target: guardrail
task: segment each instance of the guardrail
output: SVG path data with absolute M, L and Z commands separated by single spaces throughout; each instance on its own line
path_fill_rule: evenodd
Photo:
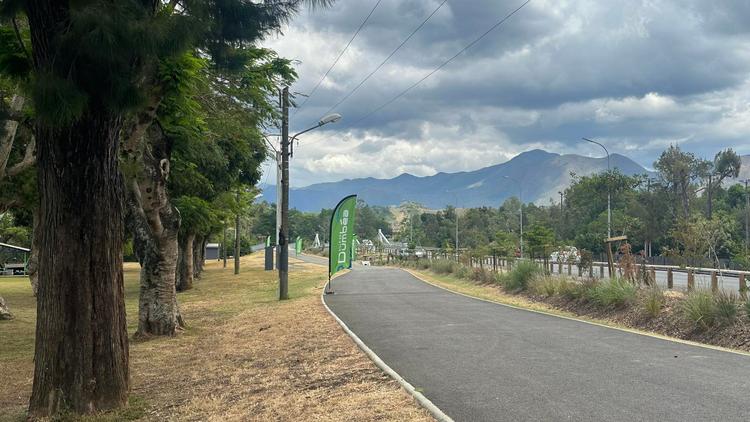
M 656 272 L 666 273 L 667 283 L 667 288 L 674 289 L 674 273 L 687 273 L 687 291 L 695 290 L 695 275 L 710 275 L 710 289 L 715 292 L 719 290 L 719 278 L 737 278 L 737 290 L 744 295 L 747 291 L 747 281 L 750 277 L 750 271 L 735 270 L 685 266 L 645 264 L 634 264 L 637 270 L 648 270 L 651 280 L 656 281 Z M 540 265 L 547 265 L 546 270 L 553 274 L 583 277 L 586 273 L 591 277 L 605 278 L 605 272 L 608 279 L 612 276 L 609 272 L 607 262 L 594 261 L 588 269 L 581 267 L 575 263 L 554 261 L 538 259 L 531 259 Z M 480 258 L 472 257 L 468 258 L 473 268 L 488 268 L 495 271 L 511 269 L 515 262 L 522 260 L 526 261 L 530 259 L 511 258 L 496 256 L 486 256 Z M 436 250 L 428 251 L 423 258 L 428 260 L 439 259 L 446 259 L 455 260 L 457 256 Z M 620 264 L 615 264 L 616 269 L 621 270 Z

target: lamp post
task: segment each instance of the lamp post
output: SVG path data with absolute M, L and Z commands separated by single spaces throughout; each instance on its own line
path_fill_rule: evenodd
M 601 147 L 605 151 L 607 158 L 607 167 L 608 171 L 607 180 L 607 237 L 611 239 L 611 203 L 610 178 L 611 169 L 610 164 L 610 156 L 608 151 L 606 147 L 602 144 L 593 140 L 586 138 L 582 138 L 583 140 L 597 145 Z
M 279 236 L 278 247 L 280 249 L 279 258 L 279 300 L 283 300 L 288 299 L 288 268 L 289 248 L 288 244 L 289 230 L 289 159 L 293 153 L 290 148 L 290 146 L 298 136 L 330 123 L 334 123 L 340 120 L 342 116 L 336 113 L 325 116 L 314 126 L 297 133 L 290 138 L 289 135 L 289 92 L 288 87 L 284 87 L 282 91 L 282 118 L 281 149 L 280 153 L 281 157 L 281 185 L 282 189 L 281 202 L 281 224 L 277 231 Z
M 520 204 L 519 209 L 520 234 L 520 258 L 523 258 L 523 210 L 522 189 L 522 185 L 519 180 L 509 176 L 503 176 L 503 177 L 512 181 L 516 182 L 519 188 L 519 200 Z

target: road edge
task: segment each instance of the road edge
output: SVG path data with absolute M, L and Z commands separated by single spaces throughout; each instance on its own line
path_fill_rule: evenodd
M 401 385 L 410 395 L 438 421 L 443 422 L 455 422 L 426 397 L 388 365 L 358 337 L 328 306 L 325 302 L 324 298 L 324 294 L 321 294 L 321 302 L 330 315 L 332 316 L 344 331 L 367 356 L 382 370 Z
M 535 313 L 579 322 L 587 324 L 634 334 L 658 339 L 686 345 L 739 355 L 747 357 L 750 357 L 750 352 L 718 346 L 667 336 L 660 334 L 626 327 L 622 327 L 584 319 L 571 316 L 561 315 L 551 312 L 505 303 L 499 301 L 487 299 L 471 295 L 442 286 L 425 279 L 416 271 L 409 269 L 397 267 L 393 267 L 406 272 L 418 280 L 437 288 L 472 299 L 494 304 L 511 308 Z

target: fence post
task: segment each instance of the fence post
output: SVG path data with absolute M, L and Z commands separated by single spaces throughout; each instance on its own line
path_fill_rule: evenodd
M 657 285 L 656 276 L 656 270 L 653 268 L 651 268 L 650 271 L 650 276 L 649 285 L 655 286 Z
M 582 277 L 582 266 L 578 265 L 577 268 L 578 266 L 578 277 Z
M 717 272 L 715 271 L 711 271 L 711 289 L 713 293 L 717 293 L 718 291 L 718 281 Z
M 568 276 L 571 276 L 572 274 L 572 270 L 570 262 L 569 264 L 568 262 L 567 271 Z
M 747 287 L 745 281 L 745 275 L 746 274 L 742 273 L 738 275 L 739 285 L 739 290 L 740 294 L 743 299 L 747 299 Z
M 692 269 L 688 269 L 687 278 L 687 284 L 688 292 L 690 292 L 694 290 L 694 274 Z
M 667 271 L 667 285 L 668 289 L 673 289 L 673 270 L 672 268 L 668 268 Z
M 599 267 L 600 271 L 600 278 L 603 279 L 604 277 L 604 264 L 600 264 Z

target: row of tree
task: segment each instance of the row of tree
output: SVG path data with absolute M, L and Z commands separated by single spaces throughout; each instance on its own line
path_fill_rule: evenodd
M 128 350 L 123 287 L 123 247 L 130 244 L 142 267 L 137 336 L 172 335 L 183 325 L 175 292 L 191 288 L 195 273 L 201 271 L 204 242 L 249 206 L 266 154 L 261 129 L 277 122 L 277 87 L 289 84 L 297 77 L 289 61 L 256 44 L 267 35 L 278 31 L 305 3 L 315 6 L 332 4 L 329 0 L 196 1 L 188 0 L 145 0 L 62 2 L 51 0 L 0 1 L 0 88 L 4 126 L 0 146 L 0 215 L 11 215 L 10 227 L 27 227 L 34 255 L 30 263 L 38 303 L 33 391 L 29 407 L 30 416 L 47 416 L 66 411 L 88 413 L 126 405 L 129 387 Z

